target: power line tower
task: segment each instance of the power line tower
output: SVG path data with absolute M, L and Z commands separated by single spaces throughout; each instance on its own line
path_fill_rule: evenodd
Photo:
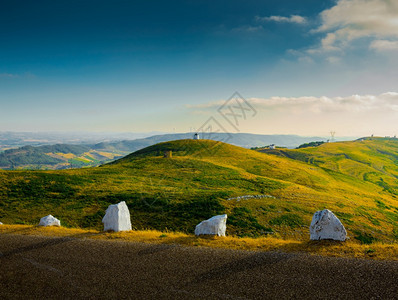
M 335 133 L 337 132 L 334 131 L 330 131 L 331 138 L 330 141 L 333 142 L 335 141 L 335 137 L 334 139 L 335 136 Z

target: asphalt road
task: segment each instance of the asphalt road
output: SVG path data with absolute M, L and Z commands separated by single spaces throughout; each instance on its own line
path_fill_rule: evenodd
M 398 298 L 398 262 L 393 262 L 319 257 L 300 254 L 291 254 L 271 252 L 256 252 L 184 247 L 172 245 L 159 245 L 124 242 L 90 240 L 78 238 L 53 238 L 4 234 L 0 236 L 0 299 L 78 299 L 82 298 L 97 299 L 202 299 L 206 298 L 225 299 L 389 299 Z

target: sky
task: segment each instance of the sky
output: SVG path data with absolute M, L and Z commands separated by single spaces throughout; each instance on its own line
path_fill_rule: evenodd
M 328 135 L 332 131 L 339 136 L 398 135 L 398 0 L 315 0 L 175 1 L 100 1 L 39 1 L 2 1 L 0 12 L 0 131 L 13 131 L 184 132 L 201 129 L 268 134 Z

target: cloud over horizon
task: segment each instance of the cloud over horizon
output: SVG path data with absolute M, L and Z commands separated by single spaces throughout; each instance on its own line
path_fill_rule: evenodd
M 282 97 L 276 96 L 268 98 L 251 98 L 247 99 L 252 105 L 259 109 L 276 109 L 285 108 L 296 112 L 298 108 L 303 111 L 311 111 L 316 113 L 336 111 L 346 111 L 350 112 L 361 111 L 384 110 L 384 109 L 393 110 L 398 112 L 398 92 L 387 92 L 379 95 L 354 95 L 343 97 L 329 97 L 325 96 L 317 97 L 312 96 L 292 97 Z M 216 109 L 222 105 L 226 100 L 219 100 L 211 102 L 195 105 L 186 105 L 187 108 L 192 109 Z
M 258 116 L 246 130 L 252 132 L 256 132 L 256 128 L 267 128 L 274 133 L 320 134 L 326 134 L 332 129 L 337 131 L 338 135 L 353 136 L 369 135 L 373 133 L 383 135 L 396 135 L 398 130 L 390 125 L 398 118 L 398 92 L 388 92 L 377 95 L 354 95 L 343 97 L 328 97 L 324 96 L 320 97 L 309 96 L 299 97 L 286 97 L 252 98 L 247 99 L 250 103 L 258 112 Z M 188 109 L 196 114 L 215 111 L 226 101 L 224 100 L 218 100 L 212 102 L 196 105 L 187 106 Z M 386 128 L 390 128 L 391 132 L 387 132 Z

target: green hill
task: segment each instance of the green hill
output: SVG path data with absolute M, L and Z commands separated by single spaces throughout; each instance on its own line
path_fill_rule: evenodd
M 333 211 L 345 225 L 350 237 L 366 243 L 376 240 L 393 241 L 398 237 L 398 202 L 395 194 L 398 165 L 394 159 L 398 154 L 398 141 L 379 139 L 360 142 L 349 142 L 325 144 L 318 147 L 295 150 L 281 150 L 276 156 L 209 140 L 181 140 L 157 144 L 138 151 L 112 163 L 99 167 L 57 171 L 0 171 L 0 220 L 4 223 L 18 223 L 37 224 L 40 217 L 50 213 L 58 217 L 65 226 L 101 228 L 101 219 L 108 204 L 126 201 L 130 209 L 134 228 L 139 229 L 147 228 L 193 232 L 195 225 L 203 219 L 222 213 L 228 213 L 228 234 L 243 236 L 259 236 L 267 234 L 304 240 L 308 238 L 308 229 L 313 213 L 317 210 L 327 208 Z M 262 198 L 235 198 L 243 195 L 263 195 Z M 163 158 L 164 151 L 172 151 L 172 158 Z
M 0 169 L 12 170 L 17 169 L 21 169 L 36 170 L 76 168 L 83 167 L 97 166 L 101 164 L 123 156 L 127 152 L 119 151 L 108 151 L 94 150 L 91 145 L 54 144 L 56 145 L 46 145 L 34 147 L 32 146 L 26 146 L 15 149 L 10 149 L 0 153 Z
M 29 145 L 21 147 L 15 149 L 11 146 L 15 143 L 33 143 L 30 139 L 26 140 L 22 139 L 25 135 L 21 133 L 20 139 L 15 139 L 14 135 L 5 135 L 0 132 L 0 169 L 11 170 L 53 170 L 96 166 L 116 159 L 130 153 L 161 142 L 165 142 L 174 140 L 191 139 L 193 133 L 181 133 L 157 135 L 139 139 L 106 142 L 102 142 L 95 144 L 60 144 L 35 146 Z M 263 135 L 243 133 L 206 133 L 205 137 L 218 141 L 227 141 L 232 144 L 247 148 L 273 143 L 290 147 L 294 147 L 303 142 L 307 142 L 317 137 L 304 137 L 293 135 Z M 41 141 L 37 140 L 33 144 L 35 145 Z
M 292 150 L 287 149 L 272 151 L 265 151 L 265 153 L 287 157 L 305 162 L 315 166 L 345 174 L 352 176 L 360 180 L 366 181 L 378 185 L 387 191 L 394 195 L 398 195 L 398 140 L 390 138 L 365 138 L 352 142 L 325 143 L 319 146 Z
M 0 154 L 0 167 L 3 168 L 12 169 L 18 166 L 23 165 L 41 164 L 48 165 L 55 165 L 63 161 L 59 160 L 61 159 L 54 158 L 45 154 L 44 152 L 39 149 L 35 147 L 29 146 L 25 146 L 20 148 L 7 150 Z

